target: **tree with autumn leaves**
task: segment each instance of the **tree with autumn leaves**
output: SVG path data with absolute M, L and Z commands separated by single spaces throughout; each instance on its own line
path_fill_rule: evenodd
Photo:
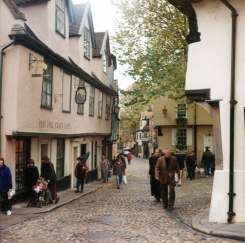
M 114 38 L 118 60 L 121 64 L 125 64 L 129 67 L 127 72 L 136 82 L 127 90 L 121 92 L 122 97 L 121 107 L 122 105 L 121 121 L 129 132 L 132 133 L 136 123 L 139 122 L 140 112 L 147 108 L 152 101 L 160 96 L 167 96 L 173 99 L 181 99 L 184 94 L 184 85 L 186 69 L 187 49 L 186 37 L 188 30 L 186 18 L 166 0 L 120 0 L 115 3 L 119 11 L 120 17 L 120 22 L 118 25 L 118 30 Z

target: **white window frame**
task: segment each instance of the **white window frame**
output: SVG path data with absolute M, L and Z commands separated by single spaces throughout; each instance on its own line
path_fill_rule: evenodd
M 84 48 L 84 57 L 90 60 L 91 58 L 91 35 L 89 29 L 86 27 L 84 27 L 84 34 L 83 38 Z
M 66 16 L 65 12 L 66 10 L 65 6 L 66 6 L 65 0 L 56 0 L 56 10 L 55 15 L 56 27 L 56 31 L 64 37 L 65 37 L 66 33 Z
M 180 118 L 179 119 L 183 118 L 187 118 L 187 105 L 185 104 L 178 104 L 177 107 L 176 114 L 176 118 Z

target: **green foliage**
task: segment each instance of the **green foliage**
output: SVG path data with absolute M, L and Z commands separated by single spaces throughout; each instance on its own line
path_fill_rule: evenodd
M 186 66 L 187 46 L 186 42 L 187 28 L 186 18 L 175 8 L 165 0 L 119 0 L 114 4 L 118 6 L 120 17 L 120 22 L 118 26 L 118 30 L 114 38 L 118 59 L 121 64 L 125 64 L 129 67 L 127 74 L 134 78 L 135 82 L 130 89 L 121 92 L 123 98 L 121 104 L 122 108 L 121 123 L 121 129 L 125 129 L 130 135 L 136 128 L 139 120 L 140 112 L 147 107 L 150 102 L 160 96 L 168 96 L 169 98 L 176 99 L 183 97 Z
M 136 103 L 140 103 L 145 104 L 159 96 L 168 96 L 174 99 L 181 97 L 183 95 L 186 66 L 186 60 L 187 46 L 185 38 L 187 30 L 185 17 L 182 14 L 166 1 L 162 0 L 122 0 L 116 4 L 121 14 L 120 23 L 118 27 L 118 31 L 114 38 L 117 48 L 117 55 L 120 63 L 129 65 L 128 73 L 138 83 L 135 89 L 128 91 L 123 91 L 123 95 Z M 132 105 L 131 101 L 128 105 Z

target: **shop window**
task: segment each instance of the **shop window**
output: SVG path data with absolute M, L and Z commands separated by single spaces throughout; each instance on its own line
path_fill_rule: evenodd
M 47 65 L 47 68 L 44 70 L 43 75 L 42 91 L 41 98 L 41 106 L 42 108 L 51 109 L 52 107 L 52 92 L 53 74 L 53 68 L 52 64 L 45 60 L 45 64 Z
M 56 168 L 56 172 L 57 178 L 61 178 L 64 177 L 65 160 L 65 139 L 58 139 L 57 142 L 57 151 Z
M 65 16 L 65 0 L 56 0 L 56 31 L 64 37 L 65 37 L 65 30 L 66 26 L 64 25 L 66 25 Z
M 22 139 L 16 141 L 15 152 L 16 153 L 15 174 L 16 192 L 19 193 L 21 193 L 25 191 L 25 181 L 24 174 L 25 176 L 26 163 L 27 161 L 30 157 L 30 150 L 31 148 L 30 139 Z

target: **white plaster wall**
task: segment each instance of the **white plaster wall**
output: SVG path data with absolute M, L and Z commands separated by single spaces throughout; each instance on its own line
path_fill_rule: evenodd
M 30 5 L 19 8 L 26 16 L 27 21 L 26 22 L 27 24 L 37 36 L 39 38 L 53 50 L 60 55 L 66 58 L 69 56 L 69 22 L 68 13 L 66 10 L 66 31 L 65 38 L 56 32 L 55 13 L 55 0 L 43 3 Z
M 223 171 L 216 171 L 214 181 L 210 213 L 210 221 L 215 222 L 226 222 L 227 218 L 228 204 L 228 194 L 229 172 L 229 152 L 230 140 L 229 135 L 230 125 L 229 121 L 230 113 L 230 83 L 231 61 L 231 13 L 219 0 L 207 0 L 194 5 L 198 19 L 199 30 L 201 33 L 201 42 L 189 45 L 188 68 L 186 82 L 186 90 L 204 89 L 211 88 L 211 99 L 221 99 L 220 106 L 221 129 L 223 152 Z M 244 67 L 245 61 L 245 49 L 244 45 L 245 37 L 244 29 L 245 13 L 245 2 L 241 0 L 230 1 L 238 11 L 237 39 L 236 74 L 236 99 L 238 102 L 235 113 L 235 182 L 234 189 L 236 196 L 234 200 L 235 222 L 245 222 L 245 208 L 244 203 L 245 194 L 243 190 L 245 183 L 244 179 L 245 169 L 244 156 L 245 158 L 244 121 L 244 113 L 245 101 L 244 90 L 245 86 L 244 81 L 245 71 Z
M 0 47 L 7 44 L 11 42 L 11 41 L 8 35 L 10 34 L 12 26 L 16 23 L 23 23 L 23 21 L 15 19 L 9 9 L 3 1 L 0 1 L 0 39 Z
M 111 130 L 111 120 L 105 120 L 105 101 L 104 103 L 102 119 L 98 119 L 98 91 L 96 88 L 95 109 L 95 117 L 89 117 L 89 84 L 86 84 L 88 95 L 85 105 L 85 115 L 77 115 L 77 107 L 74 96 L 75 96 L 77 77 L 72 77 L 72 84 L 71 113 L 62 113 L 62 85 L 63 71 L 55 66 L 53 70 L 53 109 L 51 110 L 40 109 L 41 100 L 42 78 L 33 78 L 29 69 L 29 50 L 21 46 L 17 46 L 6 55 L 6 61 L 8 65 L 5 66 L 6 70 L 4 73 L 3 94 L 3 130 L 5 135 L 11 135 L 13 131 L 31 132 L 54 133 L 70 134 L 93 133 L 97 133 L 110 134 Z M 48 121 L 52 123 L 54 127 L 39 127 L 39 121 Z M 62 127 L 55 127 L 56 122 L 63 124 Z

